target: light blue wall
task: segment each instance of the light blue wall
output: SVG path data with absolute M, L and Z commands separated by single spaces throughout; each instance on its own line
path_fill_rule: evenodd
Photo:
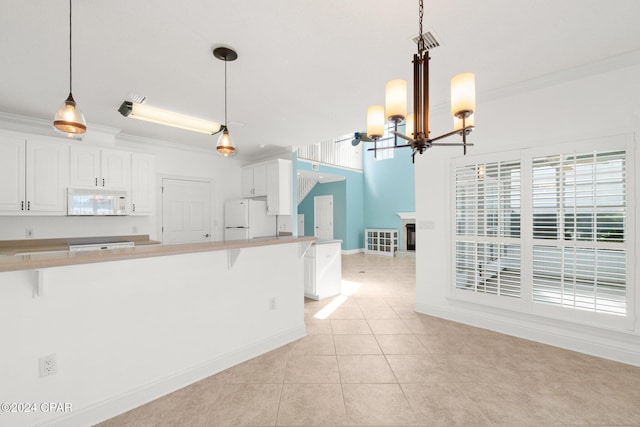
M 364 151 L 364 222 L 366 228 L 391 228 L 399 230 L 400 236 L 405 232 L 401 229 L 401 219 L 395 212 L 415 212 L 415 189 L 414 166 L 411 160 L 411 150 L 407 148 L 394 149 L 394 159 L 375 160 L 371 151 Z M 368 143 L 367 148 L 374 145 L 372 143 Z
M 317 184 L 305 198 L 298 207 L 298 212 L 305 215 L 305 226 L 304 235 L 309 236 L 314 236 L 314 198 L 317 196 L 332 195 L 334 207 L 333 212 L 333 218 L 334 228 L 333 226 L 334 239 L 338 239 L 343 240 L 343 249 L 346 249 L 348 237 L 346 232 L 347 228 L 347 212 L 346 181 L 342 181 L 323 184 Z
M 324 165 L 319 165 L 318 172 L 335 175 L 344 176 L 346 180 L 334 183 L 319 184 L 309 193 L 298 207 L 298 213 L 305 214 L 305 235 L 313 235 L 313 224 L 314 220 L 313 205 L 313 196 L 334 194 L 334 238 L 343 240 L 342 245 L 343 250 L 361 249 L 363 245 L 364 225 L 364 195 L 363 191 L 364 179 L 362 172 L 332 167 Z M 296 169 L 312 171 L 311 163 L 303 161 L 295 161 Z
M 334 238 L 343 240 L 342 250 L 362 249 L 364 245 L 364 228 L 389 228 L 398 229 L 401 236 L 405 230 L 400 230 L 402 220 L 395 212 L 415 212 L 415 189 L 414 166 L 411 160 L 411 150 L 404 148 L 394 150 L 394 159 L 374 160 L 372 152 L 364 151 L 363 173 L 319 164 L 318 172 L 344 176 L 346 180 L 337 183 L 319 184 L 309 193 L 298 207 L 298 212 L 305 215 L 305 235 L 313 235 L 314 214 L 313 209 L 313 197 L 330 194 L 334 195 Z M 294 154 L 294 170 L 312 170 L 311 163 L 298 160 Z

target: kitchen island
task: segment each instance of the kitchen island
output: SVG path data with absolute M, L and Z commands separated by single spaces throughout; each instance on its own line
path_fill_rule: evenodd
M 71 404 L 72 412 L 0 413 L 0 425 L 92 425 L 304 336 L 304 255 L 315 238 L 275 237 L 248 240 L 177 245 L 139 245 L 134 247 L 82 253 L 59 252 L 24 255 L 0 255 L 0 320 L 3 327 L 3 362 L 0 366 L 0 402 L 57 402 Z M 40 378 L 39 358 L 54 356 L 56 373 Z

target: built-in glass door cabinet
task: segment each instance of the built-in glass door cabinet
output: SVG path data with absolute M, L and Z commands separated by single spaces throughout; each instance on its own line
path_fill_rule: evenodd
M 365 253 L 370 254 L 393 256 L 398 249 L 398 230 L 394 229 L 365 229 Z
M 292 211 L 292 164 L 290 160 L 278 159 L 267 163 L 267 213 L 270 215 L 291 215 Z
M 7 215 L 64 215 L 66 211 L 65 201 L 66 175 L 68 168 L 68 144 L 51 138 L 36 136 L 27 138 L 18 136 L 9 136 L 1 135 L 0 140 L 0 214 Z
M 123 151 L 108 149 L 103 149 L 77 145 L 73 145 L 70 149 L 70 186 L 75 187 L 95 187 L 112 189 L 129 190 L 131 182 L 131 153 Z
M 130 211 L 131 215 L 149 215 L 153 213 L 154 209 L 154 155 L 138 153 L 131 153 L 131 202 Z
M 258 197 L 267 195 L 267 164 L 255 164 L 257 165 L 246 166 L 242 168 L 241 183 L 242 181 L 242 197 Z

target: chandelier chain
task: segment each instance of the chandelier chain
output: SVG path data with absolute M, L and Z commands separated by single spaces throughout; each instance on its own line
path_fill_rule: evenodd
M 423 19 L 424 11 L 423 0 L 419 0 L 419 33 L 418 50 L 421 56 L 425 49 L 425 43 L 423 35 Z

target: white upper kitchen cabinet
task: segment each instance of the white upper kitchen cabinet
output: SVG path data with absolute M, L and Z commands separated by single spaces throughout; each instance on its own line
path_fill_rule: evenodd
M 65 201 L 66 179 L 66 172 L 68 168 L 68 144 L 44 137 L 35 136 L 27 138 L 16 136 L 0 136 L 0 214 L 7 215 L 64 215 L 66 211 Z
M 95 187 L 112 189 L 129 190 L 131 182 L 131 153 L 123 151 L 108 149 L 103 149 L 85 146 L 73 145 L 70 152 L 70 186 L 75 187 Z
M 266 180 L 267 186 L 267 213 L 270 215 L 291 215 L 292 211 L 292 164 L 290 160 L 278 159 L 267 163 L 267 176 Z
M 149 154 L 133 153 L 131 156 L 131 205 L 130 209 L 131 215 L 149 215 L 153 213 L 154 209 L 154 156 Z
M 258 197 L 267 195 L 267 164 L 255 164 L 257 165 L 246 166 L 242 168 L 241 182 L 242 188 L 242 197 Z

